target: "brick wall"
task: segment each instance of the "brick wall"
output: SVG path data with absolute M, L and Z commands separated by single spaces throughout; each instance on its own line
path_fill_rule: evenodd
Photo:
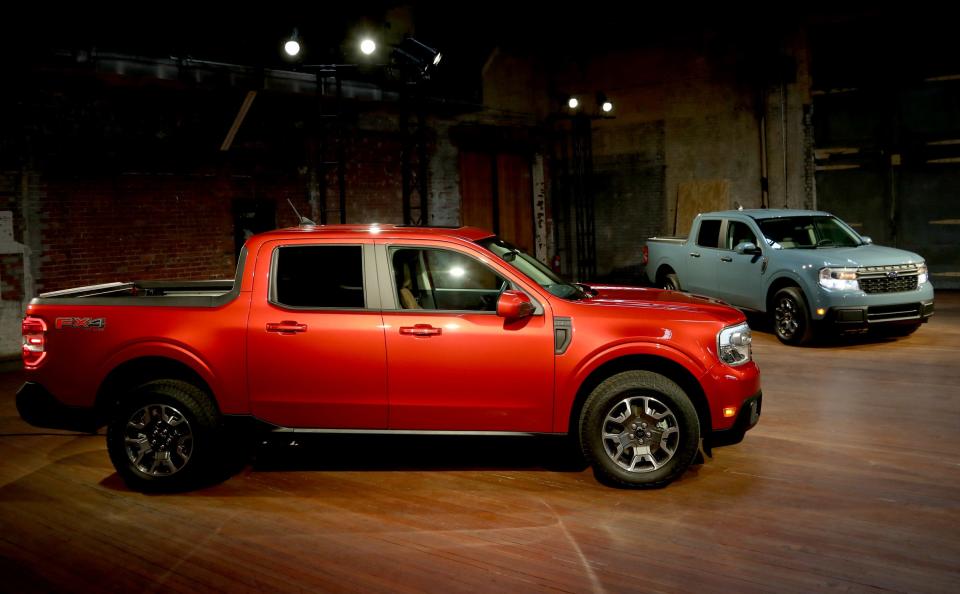
M 120 280 L 207 279 L 231 277 L 235 269 L 234 232 L 232 205 L 235 198 L 259 197 L 277 201 L 277 213 L 280 224 L 295 224 L 294 216 L 285 201 L 289 196 L 304 210 L 307 205 L 298 181 L 256 185 L 246 178 L 139 175 L 122 175 L 115 178 L 76 180 L 50 180 L 46 182 L 46 197 L 42 206 L 40 228 L 42 250 L 39 259 L 38 292 Z

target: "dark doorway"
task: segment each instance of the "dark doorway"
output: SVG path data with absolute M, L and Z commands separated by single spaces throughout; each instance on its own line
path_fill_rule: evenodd
M 273 201 L 261 199 L 238 199 L 233 201 L 234 232 L 235 238 L 235 255 L 238 256 L 246 240 L 253 235 L 276 229 L 276 205 Z

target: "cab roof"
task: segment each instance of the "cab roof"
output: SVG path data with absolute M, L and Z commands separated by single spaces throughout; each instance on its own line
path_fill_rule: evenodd
M 325 237 L 337 237 L 358 236 L 374 238 L 417 238 L 421 239 L 450 238 L 474 242 L 494 236 L 490 231 L 481 228 L 465 226 L 457 227 L 443 227 L 439 226 L 431 227 L 371 223 L 362 225 L 353 224 L 317 225 L 304 225 L 271 231 L 256 235 L 261 239 L 291 238 L 295 236 L 310 235 Z
M 743 215 L 748 216 L 757 220 L 777 218 L 795 217 L 802 216 L 832 216 L 831 213 L 814 210 L 792 209 L 744 209 L 742 210 L 730 210 L 702 213 L 702 216 L 720 216 Z

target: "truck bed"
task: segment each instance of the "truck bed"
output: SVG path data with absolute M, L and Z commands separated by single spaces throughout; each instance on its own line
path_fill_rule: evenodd
M 220 279 L 197 281 L 141 281 L 117 282 L 85 286 L 44 293 L 31 301 L 31 303 L 51 304 L 122 305 L 201 307 L 213 307 L 229 301 L 236 295 L 234 279 Z
M 646 242 L 657 242 L 664 243 L 681 244 L 685 244 L 688 236 L 684 235 L 685 236 L 657 236 L 648 238 Z

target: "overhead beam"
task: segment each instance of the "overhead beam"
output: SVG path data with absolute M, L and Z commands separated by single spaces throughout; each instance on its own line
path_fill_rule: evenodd
M 240 108 L 220 148 L 221 153 L 229 150 L 239 129 L 241 126 L 257 94 L 257 91 L 248 91 Z

